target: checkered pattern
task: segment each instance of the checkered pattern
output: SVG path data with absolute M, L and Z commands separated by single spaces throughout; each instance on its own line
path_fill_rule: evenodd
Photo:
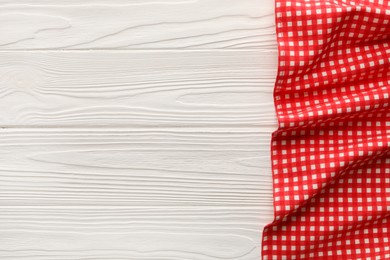
M 272 144 L 275 220 L 265 228 L 263 238 L 263 259 L 358 259 L 365 260 L 390 259 L 390 109 L 390 0 L 326 0 L 304 0 L 290 1 L 276 0 L 276 20 L 279 49 L 279 70 L 274 93 L 275 103 L 280 128 L 273 134 Z

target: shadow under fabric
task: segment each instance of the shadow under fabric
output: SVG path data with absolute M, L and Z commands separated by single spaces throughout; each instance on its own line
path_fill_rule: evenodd
M 272 156 L 274 203 L 274 221 L 263 229 L 262 255 L 264 260 L 277 259 L 358 259 L 365 260 L 390 259 L 390 245 L 389 241 L 390 221 L 390 71 L 390 1 L 384 0 L 331 0 L 327 1 L 309 0 L 288 1 L 276 0 L 276 22 L 279 52 L 278 74 L 274 92 L 274 99 L 279 125 L 278 130 L 272 134 Z

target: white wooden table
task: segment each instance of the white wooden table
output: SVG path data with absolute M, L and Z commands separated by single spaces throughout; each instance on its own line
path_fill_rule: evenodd
M 270 137 L 276 126 L 272 94 L 277 66 L 277 53 L 272 0 L 0 0 L 0 252 L 0 260 L 215 260 L 219 259 L 256 260 L 260 257 L 261 230 L 273 218 L 270 158 Z

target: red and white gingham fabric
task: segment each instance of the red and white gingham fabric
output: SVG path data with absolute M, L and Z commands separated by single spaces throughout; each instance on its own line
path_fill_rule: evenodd
M 275 220 L 264 229 L 262 254 L 264 259 L 358 259 L 365 260 L 390 259 L 390 119 L 390 0 L 304 0 L 290 1 L 276 0 L 276 21 L 279 50 L 279 69 L 274 95 L 279 127 L 272 137 L 272 161 L 273 167 Z

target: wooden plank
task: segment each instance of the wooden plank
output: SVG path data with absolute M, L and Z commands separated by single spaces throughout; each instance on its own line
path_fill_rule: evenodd
M 28 201 L 30 205 L 57 205 L 61 204 L 72 205 L 155 205 L 189 205 L 243 205 L 260 206 L 264 194 L 267 204 L 270 199 L 269 145 L 272 128 L 198 129 L 187 129 L 167 128 L 163 129 L 125 128 L 90 128 L 42 129 L 2 128 L 0 137 L 1 179 L 0 200 L 10 205 L 17 205 L 18 201 Z
M 73 6 L 95 5 L 116 6 L 116 5 L 123 6 L 129 5 L 150 4 L 154 4 L 158 3 L 163 4 L 178 4 L 195 2 L 192 0 L 109 0 L 111 1 L 103 0 L 56 0 L 57 1 L 49 0 L 0 0 L 0 4 L 5 5 L 22 5 L 43 6 L 41 5 L 48 6 L 66 6 L 64 7 Z
M 2 128 L 0 133 L 0 259 L 20 259 L 38 260 L 67 259 L 163 259 L 180 259 L 203 260 L 226 259 L 246 260 L 259 259 L 261 231 L 264 225 L 272 220 L 272 201 L 269 147 L 272 128 L 263 127 L 237 128 L 204 128 L 200 129 L 176 128 Z
M 79 260 L 86 259 L 101 260 L 126 259 L 147 260 L 151 259 L 168 260 L 176 259 L 207 260 L 223 259 L 242 260 L 260 260 L 260 232 L 264 222 L 269 221 L 265 216 L 265 208 L 241 207 L 196 207 L 192 206 L 172 207 L 125 207 L 103 208 L 59 207 L 51 208 L 25 206 L 27 207 L 1 208 L 0 219 L 0 241 L 1 245 L 0 256 L 2 260 L 26 259 L 31 260 Z
M 0 126 L 181 126 L 201 127 L 208 126 L 217 126 L 224 127 L 237 126 L 276 125 L 272 93 L 276 74 L 277 52 L 250 50 L 232 51 L 210 51 L 119 51 L 111 52 L 105 51 L 79 52 L 75 51 L 59 52 L 0 52 L 0 97 L 1 101 Z
M 248 1 L 226 0 L 163 0 L 159 1 L 145 0 L 130 1 L 122 0 L 109 1 L 95 0 L 82 1 L 78 0 L 57 1 L 39 0 L 22 0 L 16 1 L 0 0 L 1 11 L 0 16 L 0 50 L 73 49 L 200 49 L 258 48 L 263 49 L 276 49 L 274 18 L 274 0 L 254 0 Z

